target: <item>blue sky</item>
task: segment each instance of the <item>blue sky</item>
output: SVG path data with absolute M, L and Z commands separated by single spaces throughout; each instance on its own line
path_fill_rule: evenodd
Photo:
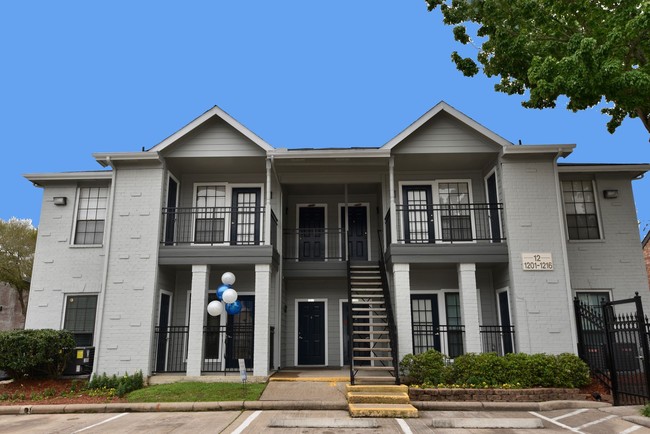
M 154 2 L 25 1 L 0 3 L 0 180 L 2 184 L 0 218 L 29 218 L 38 223 L 42 192 L 22 177 L 23 173 L 100 169 L 90 154 L 96 152 L 138 151 L 152 146 L 216 104 L 275 147 L 318 147 L 381 146 L 442 99 L 508 140 L 530 144 L 575 143 L 579 146 L 566 162 L 637 163 L 650 161 L 648 135 L 639 120 L 627 120 L 613 136 L 604 129 L 607 118 L 596 109 L 573 114 L 562 107 L 543 111 L 522 109 L 519 98 L 494 92 L 495 79 L 463 77 L 450 61 L 450 52 L 459 48 L 437 12 L 427 13 L 425 1 L 373 2 L 341 1 L 319 2 L 160 1 Z M 642 232 L 650 222 L 650 180 L 634 181 L 636 200 Z

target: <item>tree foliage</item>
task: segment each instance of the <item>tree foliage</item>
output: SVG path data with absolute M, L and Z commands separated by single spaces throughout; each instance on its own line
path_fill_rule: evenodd
M 650 0 L 427 0 L 429 11 L 440 7 L 445 24 L 453 25 L 454 39 L 464 45 L 470 44 L 478 49 L 476 59 L 464 57 L 454 50 L 451 57 L 458 69 L 467 76 L 475 76 L 479 71 L 478 61 L 487 77 L 501 77 L 494 89 L 510 95 L 529 93 L 522 105 L 528 108 L 542 108 L 555 107 L 558 97 L 563 95 L 569 98 L 567 108 L 574 111 L 582 110 L 599 104 L 604 98 L 609 104 L 602 112 L 612 116 L 606 127 L 612 134 L 626 117 L 639 118 L 650 133 Z M 472 29 L 473 38 L 467 30 Z
M 27 301 L 29 292 L 36 240 L 37 231 L 32 225 L 30 220 L 24 220 L 13 218 L 7 221 L 0 219 L 0 282 L 4 282 L 8 284 L 16 290 L 23 314 L 26 314 Z

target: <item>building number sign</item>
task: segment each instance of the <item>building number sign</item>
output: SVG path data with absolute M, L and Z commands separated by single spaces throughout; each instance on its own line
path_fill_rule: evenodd
M 553 266 L 552 253 L 522 253 L 522 267 L 524 271 L 551 271 L 555 268 Z

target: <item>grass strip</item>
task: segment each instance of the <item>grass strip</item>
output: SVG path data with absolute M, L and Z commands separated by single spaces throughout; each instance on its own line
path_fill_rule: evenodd
M 252 383 L 243 385 L 239 383 L 212 383 L 190 382 L 181 382 L 183 383 L 164 384 L 151 386 L 131 392 L 127 396 L 128 402 L 203 402 L 226 401 L 257 401 L 267 385 L 264 383 Z

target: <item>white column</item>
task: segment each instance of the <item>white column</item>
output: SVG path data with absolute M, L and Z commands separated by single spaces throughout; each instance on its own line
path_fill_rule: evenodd
M 476 281 L 476 267 L 474 263 L 458 264 L 458 281 L 460 293 L 461 313 L 462 322 L 465 328 L 465 353 L 481 353 L 481 345 L 479 329 L 479 312 L 478 293 Z
M 390 211 L 391 231 L 391 239 L 386 241 L 387 244 L 396 243 L 398 238 L 397 227 L 397 215 L 395 193 L 394 165 L 394 158 L 395 157 L 391 156 L 389 162 L 389 185 Z
M 203 328 L 207 305 L 209 277 L 209 267 L 206 265 L 192 265 L 191 296 L 189 327 L 187 367 L 186 376 L 200 376 L 203 360 Z
M 254 351 L 253 376 L 267 376 L 269 371 L 269 336 L 270 332 L 269 325 L 270 291 L 270 284 L 271 270 L 269 264 L 255 264 L 255 308 L 254 331 Z
M 393 264 L 394 288 L 394 314 L 399 344 L 398 353 L 399 361 L 406 355 L 413 352 L 412 327 L 410 292 L 410 265 L 407 263 L 403 264 Z

